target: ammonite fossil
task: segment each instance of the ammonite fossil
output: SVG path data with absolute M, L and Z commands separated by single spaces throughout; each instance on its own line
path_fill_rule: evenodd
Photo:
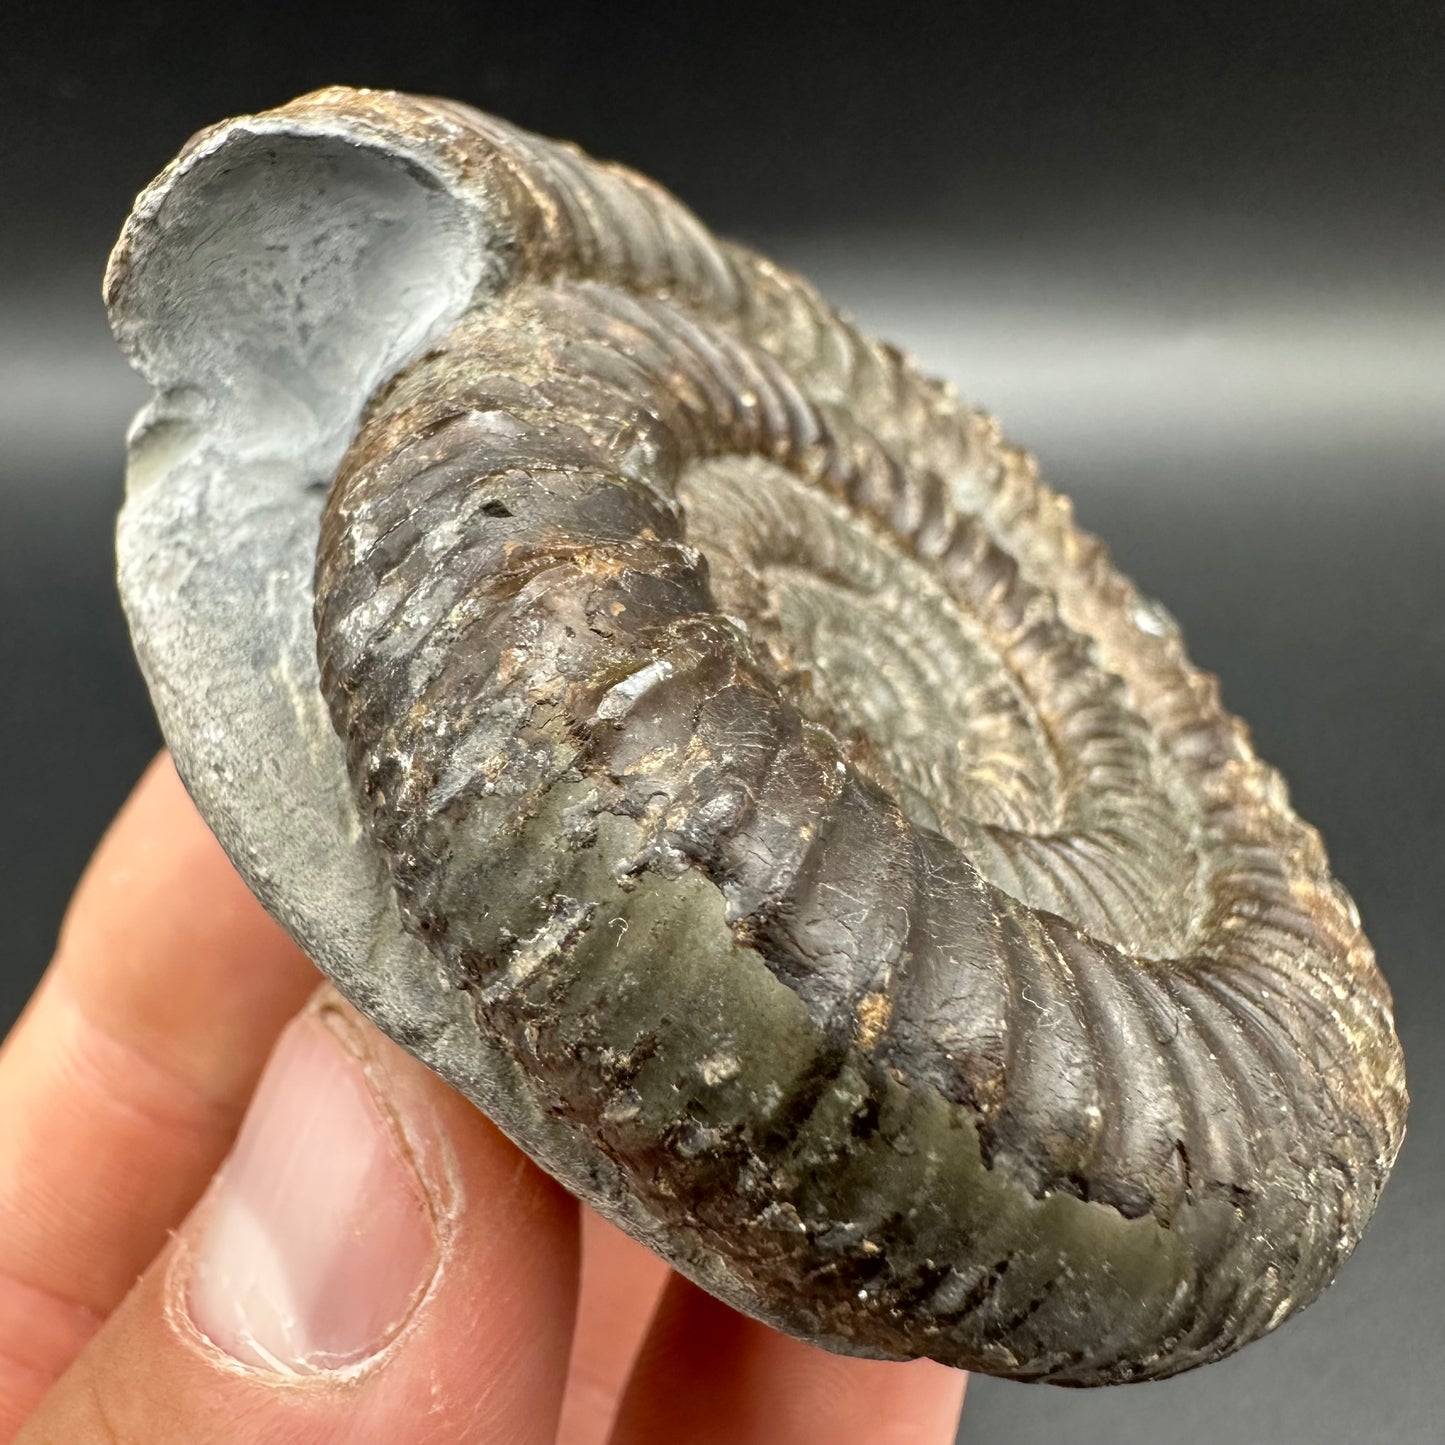
M 938 1360 L 1024 1379 L 1087 1385 L 1163 1376 L 1218 1357 L 1273 1328 L 1326 1285 L 1368 1221 L 1402 1138 L 1407 1097 L 1387 986 L 1320 846 L 1159 607 L 1141 598 L 990 420 L 853 327 L 798 278 L 707 233 L 679 203 L 645 179 L 448 102 L 334 88 L 200 134 L 140 199 L 113 256 L 106 291 L 119 340 L 158 392 L 135 426 L 119 546 L 123 593 L 161 723 L 189 789 L 256 893 L 363 1012 L 481 1106 L 547 1170 L 711 1292 L 772 1325 L 845 1353 Z

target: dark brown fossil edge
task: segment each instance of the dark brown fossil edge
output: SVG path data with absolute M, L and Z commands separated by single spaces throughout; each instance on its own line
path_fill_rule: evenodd
M 514 233 L 494 238 L 510 286 L 539 283 L 499 333 L 487 334 L 487 308 L 384 394 L 332 494 L 318 590 L 323 678 L 368 822 L 387 855 L 408 922 L 475 998 L 479 1023 L 525 1058 L 541 1095 L 594 1133 L 657 1217 L 719 1251 L 797 1331 L 1032 1378 L 1084 1384 L 1168 1374 L 1236 1348 L 1319 1291 L 1364 1225 L 1399 1141 L 1405 1099 L 1384 988 L 1320 850 L 1170 635 L 1139 628 L 1134 597 L 1017 453 L 889 351 L 864 343 L 793 279 L 709 238 L 655 187 L 441 103 L 327 92 L 294 108 L 345 106 L 424 133 L 443 115 L 476 183 L 504 197 Z M 958 851 L 907 826 L 896 806 L 786 703 L 715 608 L 672 496 L 684 466 L 742 454 L 780 466 L 871 514 L 962 588 L 998 566 L 1002 609 L 1041 574 L 1124 674 L 1137 705 L 1202 780 L 1229 775 L 1211 823 L 1246 859 L 1219 887 L 1214 908 L 1323 957 L 1291 980 L 1263 953 L 1148 967 L 988 888 Z M 422 607 L 410 618 L 429 714 L 357 619 L 407 563 L 406 526 L 472 501 L 452 577 L 475 607 L 464 648 Z M 1076 1127 L 1082 1100 L 1049 1098 L 1072 1073 L 1024 1027 L 1022 991 L 1058 1007 L 1093 1058 L 1091 1081 L 1116 1118 L 1089 1138 Z M 911 923 L 847 937 L 807 900 L 828 886 L 873 891 L 875 920 L 902 901 Z M 398 509 L 390 542 L 343 567 L 339 545 L 357 499 Z M 619 325 L 647 335 L 665 364 L 609 376 Z M 616 433 L 617 401 L 657 385 L 649 436 Z M 978 969 L 965 985 L 947 971 L 963 939 Z M 959 516 L 958 497 L 972 484 L 986 530 Z M 588 365 L 559 353 L 593 329 Z M 664 662 L 666 674 L 634 696 L 626 683 Z M 1294 901 L 1300 874 L 1315 881 L 1308 909 Z M 719 358 L 765 384 L 742 388 Z M 740 1044 L 773 1046 L 758 1068 Z

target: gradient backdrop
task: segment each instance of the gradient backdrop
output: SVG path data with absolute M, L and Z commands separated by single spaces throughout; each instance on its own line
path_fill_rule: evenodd
M 719 229 L 767 249 L 1002 416 L 1128 571 L 1167 604 L 1330 846 L 1395 988 L 1414 1097 L 1409 1139 L 1371 1234 L 1323 1301 L 1242 1356 L 1171 1383 L 1084 1394 L 976 1379 L 961 1438 L 996 1445 L 1065 1440 L 1077 1445 L 1424 1445 L 1445 1432 L 1445 1246 L 1445 974 L 1440 964 L 1445 828 L 1445 7 L 1439 0 L 1197 0 L 1193 3 L 787 6 L 542 3 L 314 7 L 56 4 L 9 4 L 0 33 L 0 889 L 0 1028 L 14 1018 L 45 962 L 69 888 L 103 825 L 158 741 L 113 592 L 110 529 L 121 494 L 122 430 L 144 393 L 110 344 L 97 294 L 105 256 L 134 194 L 198 126 L 334 81 L 446 93 L 654 173 Z

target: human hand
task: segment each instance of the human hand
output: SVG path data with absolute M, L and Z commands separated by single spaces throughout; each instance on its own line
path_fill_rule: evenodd
M 317 983 L 313 967 L 250 897 L 162 759 L 150 769 L 98 851 L 72 903 L 54 963 L 0 1053 L 0 1442 L 136 1445 L 345 1442 L 349 1445 L 554 1445 L 712 1445 L 943 1445 L 952 1441 L 966 1376 L 927 1361 L 903 1365 L 842 1359 L 773 1332 L 718 1303 L 578 1205 L 479 1113 Z

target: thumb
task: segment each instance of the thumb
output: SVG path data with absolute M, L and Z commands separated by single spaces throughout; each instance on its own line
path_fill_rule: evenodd
M 566 1375 L 577 1287 L 577 1223 L 574 1203 L 474 1109 L 324 989 L 281 1036 L 231 1154 L 195 1211 L 21 1430 L 20 1443 L 102 1440 L 118 1445 L 205 1441 L 422 1445 L 485 1437 L 520 1442 L 552 1442 Z

